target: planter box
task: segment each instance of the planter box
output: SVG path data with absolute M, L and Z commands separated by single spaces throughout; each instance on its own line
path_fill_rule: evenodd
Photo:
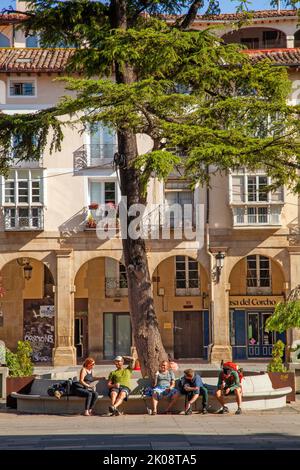
M 7 377 L 6 380 L 6 405 L 11 408 L 17 408 L 17 402 L 16 398 L 11 397 L 11 393 L 14 392 L 25 393 L 29 393 L 31 386 L 32 383 L 35 378 L 35 376 L 28 376 L 26 377 Z
M 287 402 L 295 401 L 296 399 L 295 373 L 290 371 L 286 372 L 268 372 L 268 374 L 272 383 L 273 389 L 277 389 L 285 387 L 289 387 L 293 388 L 291 393 L 287 395 Z

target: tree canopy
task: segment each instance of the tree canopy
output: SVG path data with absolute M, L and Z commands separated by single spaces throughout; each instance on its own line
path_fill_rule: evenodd
M 50 131 L 52 131 L 52 147 L 60 148 L 67 121 L 62 122 L 61 116 L 70 115 L 72 122 L 77 121 L 83 128 L 96 121 L 100 121 L 121 133 L 129 129 L 136 134 L 143 133 L 150 136 L 154 143 L 153 151 L 133 162 L 141 171 L 143 184 L 154 172 L 163 179 L 179 161 L 176 153 L 169 149 L 179 149 L 184 155 L 185 175 L 195 183 L 207 181 L 207 165 L 213 165 L 213 171 L 226 171 L 243 165 L 253 169 L 264 167 L 276 185 L 286 184 L 296 190 L 300 190 L 297 172 L 300 162 L 298 106 L 288 106 L 287 99 L 291 89 L 286 68 L 274 66 L 266 60 L 254 64 L 250 55 L 242 53 L 241 45 L 225 44 L 211 28 L 201 31 L 192 30 L 192 21 L 198 11 L 218 13 L 219 1 L 164 1 L 112 0 L 108 2 L 95 2 L 87 0 L 54 1 L 46 0 L 30 1 L 29 18 L 20 26 L 28 32 L 39 33 L 44 47 L 62 43 L 75 47 L 64 78 L 66 89 L 76 94 L 63 97 L 52 109 L 24 115 L 0 115 L 1 168 L 7 171 L 13 135 L 17 133 L 21 138 L 14 150 L 14 155 L 21 159 L 37 158 L 45 147 Z M 113 10 L 116 3 L 121 3 L 126 10 L 126 26 L 117 28 L 112 27 Z M 129 66 L 135 79 L 129 83 L 117 83 L 113 78 L 117 63 L 118 70 Z M 237 2 L 239 11 L 247 11 L 248 1 Z M 162 15 L 183 13 L 177 21 Z M 286 2 L 290 5 L 298 2 Z

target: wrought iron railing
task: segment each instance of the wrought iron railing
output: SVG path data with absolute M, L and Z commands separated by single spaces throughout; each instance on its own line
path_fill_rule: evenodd
M 100 144 L 98 145 L 87 144 L 83 145 L 73 153 L 74 165 L 74 170 L 79 171 L 88 168 L 95 167 L 112 166 L 114 157 L 114 155 L 117 151 L 117 144 Z
M 4 207 L 4 226 L 5 230 L 10 231 L 27 231 L 43 230 L 44 226 L 44 215 L 42 207 Z
M 105 289 L 106 297 L 120 297 L 127 296 L 128 294 L 128 290 L 127 281 L 125 277 L 115 278 L 117 277 L 106 277 L 105 280 Z

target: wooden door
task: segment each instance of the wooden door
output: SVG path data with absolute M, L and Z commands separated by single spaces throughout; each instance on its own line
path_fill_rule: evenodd
M 203 358 L 203 323 L 202 312 L 185 312 L 174 312 L 174 355 L 176 359 L 183 358 Z

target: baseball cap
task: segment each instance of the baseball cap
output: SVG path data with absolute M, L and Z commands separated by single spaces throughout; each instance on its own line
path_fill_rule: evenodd
M 122 361 L 123 359 L 123 357 L 121 356 L 116 356 L 114 359 L 114 361 Z

